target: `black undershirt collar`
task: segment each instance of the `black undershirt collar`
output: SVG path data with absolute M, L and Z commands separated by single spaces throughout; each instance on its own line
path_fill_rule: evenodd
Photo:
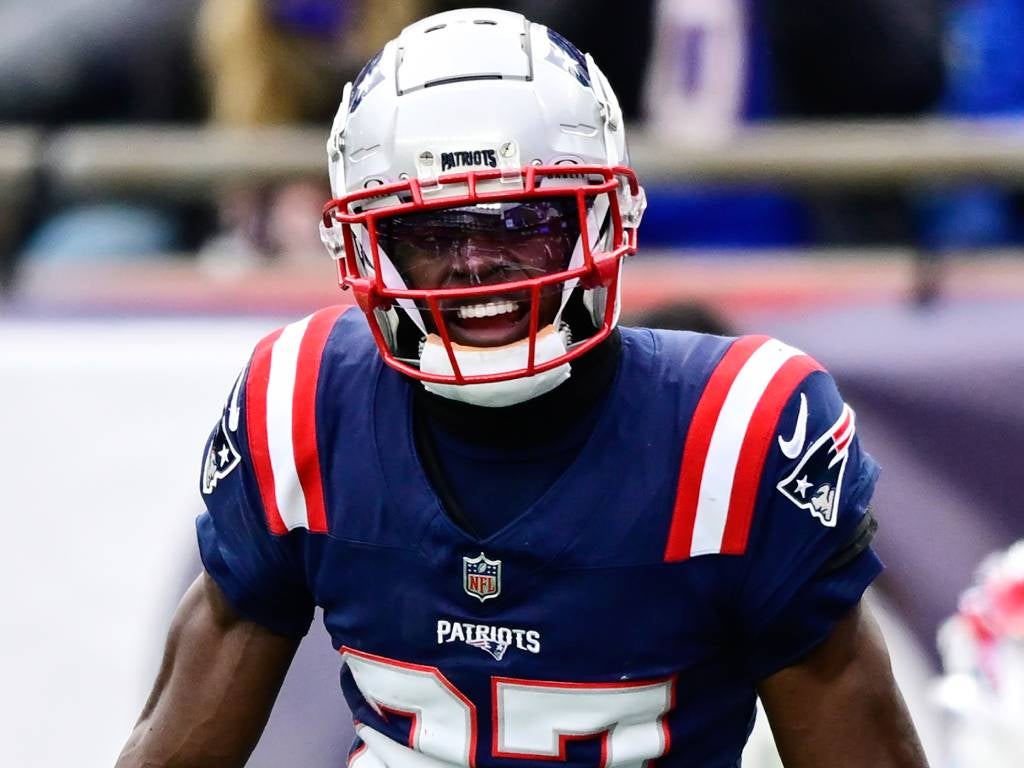
M 610 387 L 618 368 L 622 345 L 620 332 L 616 328 L 607 339 L 589 352 L 571 363 L 572 374 L 569 379 L 553 390 L 523 403 L 501 408 L 482 407 L 456 401 L 429 392 L 418 382 L 413 387 L 414 411 L 461 440 L 488 447 L 519 447 L 530 443 L 552 439 L 582 418 L 601 400 Z
M 607 339 L 589 352 L 571 363 L 572 373 L 569 379 L 552 391 L 526 402 L 502 408 L 488 408 L 455 401 L 430 393 L 418 382 L 413 385 L 413 428 L 415 445 L 425 472 L 449 517 L 467 532 L 476 535 L 472 522 L 460 505 L 442 469 L 430 431 L 431 423 L 459 439 L 487 448 L 515 450 L 537 443 L 555 440 L 584 419 L 603 399 L 613 384 L 621 357 L 622 341 L 616 328 Z

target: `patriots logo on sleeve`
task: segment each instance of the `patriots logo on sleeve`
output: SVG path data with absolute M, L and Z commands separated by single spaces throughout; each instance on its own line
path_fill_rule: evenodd
M 202 484 L 202 492 L 207 495 L 211 494 L 217 486 L 218 482 L 229 474 L 238 466 L 241 457 L 229 435 L 224 419 L 222 419 L 210 444 L 204 465 Z
M 849 454 L 849 447 L 855 433 L 855 413 L 846 403 L 837 421 L 819 438 L 808 449 L 794 470 L 777 485 L 778 490 L 799 508 L 808 511 L 826 527 L 836 526 L 842 485 Z M 801 421 L 806 419 L 801 414 Z M 780 445 L 785 453 L 786 449 Z
M 226 412 L 219 423 L 206 455 L 202 476 L 202 492 L 207 495 L 211 494 L 217 486 L 218 482 L 232 472 L 240 464 L 241 457 L 229 433 L 237 431 L 240 417 L 239 392 L 245 369 L 236 380 L 231 394 Z

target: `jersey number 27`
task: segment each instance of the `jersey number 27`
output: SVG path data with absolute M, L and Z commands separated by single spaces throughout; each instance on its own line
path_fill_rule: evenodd
M 526 760 L 565 760 L 567 740 L 601 738 L 602 767 L 639 766 L 664 754 L 669 749 L 669 733 L 664 718 L 674 705 L 674 678 L 643 682 L 573 683 L 491 677 L 492 755 L 497 758 L 520 758 Z M 455 765 L 475 767 L 479 715 L 476 706 L 435 667 L 400 662 L 344 647 L 341 654 L 364 698 L 381 714 L 391 712 L 412 718 L 408 746 L 424 755 Z M 402 765 L 402 747 L 364 725 L 357 732 L 370 749 L 354 753 L 349 763 L 355 768 L 373 768 L 381 762 L 373 756 L 379 753 L 387 765 Z

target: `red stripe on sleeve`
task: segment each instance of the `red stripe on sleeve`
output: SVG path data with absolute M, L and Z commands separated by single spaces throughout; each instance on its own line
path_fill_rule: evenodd
M 825 369 L 816 361 L 805 354 L 788 359 L 773 377 L 758 403 L 745 433 L 736 466 L 725 529 L 723 535 L 721 553 L 739 555 L 745 551 L 765 461 L 779 425 L 779 420 L 786 404 L 800 383 L 812 372 Z
M 347 307 L 329 307 L 314 314 L 310 321 L 300 344 L 293 397 L 292 420 L 292 437 L 295 465 L 305 499 L 309 531 L 327 533 L 327 522 L 323 484 L 317 438 L 316 402 L 317 384 L 324 347 L 338 317 Z
M 719 414 L 730 389 L 739 372 L 756 350 L 770 339 L 766 336 L 747 336 L 739 339 L 729 348 L 709 378 L 692 417 L 684 446 L 673 514 L 664 556 L 665 561 L 679 561 L 689 557 L 697 510 L 699 493 L 708 449 Z
M 844 433 L 848 428 L 852 419 L 852 411 L 846 406 L 844 417 L 841 423 L 832 433 L 834 439 L 838 441 L 839 439 L 843 437 Z
M 270 456 L 267 429 L 267 394 L 271 363 L 272 347 L 284 329 L 279 329 L 259 342 L 252 357 L 246 382 L 245 397 L 246 422 L 249 450 L 260 495 L 270 531 L 275 534 L 282 535 L 288 531 L 277 507 L 275 484 Z

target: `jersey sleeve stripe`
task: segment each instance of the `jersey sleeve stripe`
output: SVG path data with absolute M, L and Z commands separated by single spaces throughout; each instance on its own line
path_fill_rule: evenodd
M 328 532 L 323 482 L 318 445 L 316 406 L 317 386 L 324 347 L 337 319 L 346 307 L 333 307 L 316 313 L 311 318 L 299 348 L 293 396 L 292 440 L 294 451 L 294 463 L 304 497 L 309 530 L 315 532 Z
M 273 347 L 267 397 L 267 425 L 271 462 L 273 470 L 277 505 L 286 529 L 308 527 L 308 518 L 305 498 L 296 468 L 292 426 L 294 394 L 299 352 L 302 340 L 311 319 L 310 316 L 285 327 Z
M 255 350 L 250 364 L 245 390 L 246 427 L 250 454 L 259 492 L 269 528 L 274 534 L 282 534 L 287 531 L 277 506 L 275 484 L 268 439 L 267 424 L 267 396 L 273 346 L 281 334 L 280 329 L 260 341 Z
M 802 353 L 775 340 L 769 340 L 760 346 L 752 355 L 736 377 L 720 410 L 707 451 L 707 457 L 701 479 L 690 556 L 721 552 L 742 442 L 755 410 L 771 380 L 787 360 Z
M 745 551 L 765 461 L 778 429 L 781 414 L 796 388 L 814 371 L 823 370 L 821 365 L 808 355 L 798 354 L 787 359 L 773 376 L 758 403 L 744 435 L 735 470 L 725 528 L 720 551 L 726 554 L 741 554 Z
M 691 419 L 684 447 L 675 503 L 665 553 L 665 561 L 685 560 L 690 554 L 696 519 L 699 494 L 708 450 L 719 414 L 735 378 L 757 349 L 768 341 L 768 336 L 747 336 L 739 339 L 731 345 L 712 373 Z
M 842 453 L 847 448 L 855 433 L 855 414 L 851 408 L 844 403 L 843 418 L 839 427 L 833 431 L 834 449 L 837 456 Z
M 853 413 L 851 408 L 845 407 L 838 426 L 832 432 L 833 439 L 838 443 L 845 441 L 853 431 Z

